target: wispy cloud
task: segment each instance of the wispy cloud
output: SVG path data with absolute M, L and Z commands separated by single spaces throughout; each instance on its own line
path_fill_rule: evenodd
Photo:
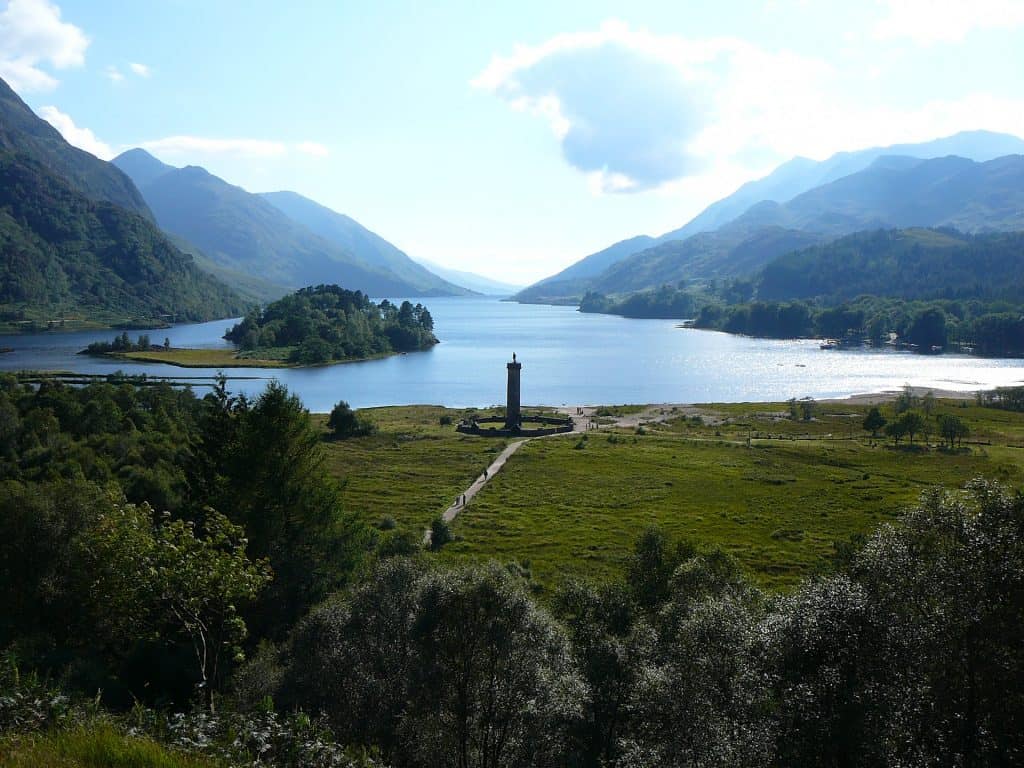
M 231 155 L 260 158 L 280 156 L 286 154 L 288 150 L 287 144 L 278 141 L 247 138 L 214 138 L 189 135 L 176 135 L 142 142 L 138 146 L 148 150 L 174 156 L 211 155 Z
M 16 90 L 25 92 L 51 90 L 59 82 L 49 73 L 43 70 L 40 65 L 47 64 L 57 69 L 83 66 L 89 41 L 83 31 L 71 23 L 61 21 L 61 10 L 48 0 L 11 0 L 0 13 L 0 75 Z
M 877 40 L 908 39 L 922 45 L 941 43 L 959 42 L 975 30 L 1008 29 L 1024 26 L 1024 2 L 1019 0 L 941 0 L 882 0 L 881 4 L 884 8 L 883 16 L 875 25 L 873 31 Z
M 107 67 L 104 73 L 108 79 L 115 83 L 121 83 L 124 79 L 124 74 L 115 66 L 112 65 Z
M 248 138 L 219 138 L 190 135 L 177 135 L 115 147 L 97 137 L 90 129 L 78 126 L 71 117 L 54 106 L 44 106 L 39 111 L 39 115 L 59 131 L 66 141 L 103 159 L 110 159 L 119 152 L 137 146 L 152 152 L 172 162 L 202 162 L 205 158 L 230 157 L 256 159 L 281 158 L 297 154 L 321 158 L 330 155 L 326 145 L 312 141 L 294 142 Z
M 144 64 L 136 62 L 131 62 L 128 66 L 131 71 L 138 76 L 144 78 L 150 77 L 151 73 L 151 68 Z
M 330 153 L 328 148 L 321 143 L 309 141 L 304 141 L 294 145 L 296 150 L 301 153 L 316 157 L 327 157 Z
M 71 117 L 54 106 L 44 106 L 39 111 L 40 116 L 58 130 L 67 142 L 102 159 L 108 160 L 114 157 L 115 153 L 109 144 L 97 138 L 93 132 L 89 129 L 77 126 Z
M 329 149 L 321 143 L 310 141 L 294 143 L 275 140 L 248 138 L 218 138 L 189 135 L 176 135 L 142 142 L 136 145 L 153 152 L 180 160 L 205 156 L 230 156 L 250 158 L 268 158 L 281 157 L 296 153 L 317 157 L 325 157 L 329 155 Z

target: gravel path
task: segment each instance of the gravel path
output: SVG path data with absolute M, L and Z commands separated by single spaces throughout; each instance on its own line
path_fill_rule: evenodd
M 594 408 L 584 409 L 585 413 L 577 415 L 573 407 L 573 432 L 517 440 L 509 444 L 494 460 L 487 468 L 484 473 L 477 477 L 471 484 L 442 515 L 443 522 L 449 523 L 464 510 L 466 506 L 487 483 L 493 477 L 499 472 L 509 458 L 523 445 L 531 440 L 561 437 L 567 435 L 586 431 Z M 431 542 L 431 532 L 428 528 L 424 533 L 423 541 L 424 545 L 429 546 Z M 560 409 L 566 412 L 570 409 Z

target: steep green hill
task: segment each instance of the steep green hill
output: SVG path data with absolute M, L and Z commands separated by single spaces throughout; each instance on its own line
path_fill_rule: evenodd
M 757 282 L 757 298 L 764 300 L 819 298 L 830 304 L 850 300 L 862 294 L 909 299 L 974 299 L 1024 302 L 1024 232 L 971 235 L 951 230 L 905 229 L 861 232 L 827 243 L 780 256 L 764 267 Z
M 68 144 L 56 129 L 33 113 L 30 109 L 4 81 L 0 78 L 0 150 L 28 156 L 53 173 L 65 179 L 69 186 L 89 199 L 110 202 L 151 219 L 152 215 L 138 190 L 126 174 L 112 165 Z
M 393 244 L 366 228 L 350 217 L 330 209 L 295 192 L 279 191 L 259 195 L 291 219 L 325 240 L 335 244 L 371 265 L 385 268 L 413 288 L 414 296 L 469 294 L 467 290 L 443 279 L 412 259 Z
M 149 220 L 108 202 L 90 200 L 37 161 L 0 150 L 0 319 L 16 323 L 22 320 L 45 321 L 62 317 L 104 323 L 149 322 L 164 320 L 206 320 L 241 313 L 244 303 L 227 287 L 199 270 L 189 257 L 179 252 Z

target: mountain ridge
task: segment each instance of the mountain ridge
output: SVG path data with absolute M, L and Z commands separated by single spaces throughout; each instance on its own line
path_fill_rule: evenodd
M 711 204 L 682 227 L 669 231 L 658 237 L 642 235 L 622 241 L 581 259 L 560 272 L 536 282 L 512 298 L 517 300 L 535 301 L 546 294 L 564 301 L 567 294 L 563 291 L 582 293 L 590 284 L 573 273 L 578 267 L 587 270 L 594 261 L 602 262 L 602 255 L 612 252 L 614 261 L 621 261 L 647 249 L 668 242 L 680 241 L 700 232 L 716 230 L 742 215 L 751 207 L 767 200 L 785 202 L 812 189 L 865 169 L 880 157 L 896 155 L 917 157 L 923 159 L 960 153 L 971 159 L 984 161 L 1011 154 L 1024 153 L 1024 139 L 1009 134 L 986 131 L 964 131 L 953 135 L 915 144 L 902 144 L 836 153 L 821 162 L 798 156 L 782 164 L 766 176 L 746 183 L 730 195 Z M 552 293 L 552 289 L 561 290 L 562 294 Z M 637 248 L 630 250 L 630 243 L 635 243 Z
M 120 154 L 113 162 L 134 178 L 162 229 L 193 246 L 202 255 L 198 262 L 213 273 L 230 280 L 232 275 L 251 275 L 246 292 L 267 301 L 304 286 L 335 283 L 376 296 L 417 296 L 450 295 L 464 292 L 421 268 L 391 244 L 350 219 L 295 193 L 252 193 L 213 174 L 200 166 L 173 167 L 163 163 L 145 151 L 137 148 Z M 306 211 L 315 206 L 324 229 L 334 228 L 324 238 L 280 206 L 289 202 L 294 209 L 296 199 Z M 349 227 L 348 240 L 357 241 L 365 253 L 369 248 L 384 254 L 383 263 L 372 263 L 347 247 L 340 233 L 340 221 Z M 403 274 L 399 274 L 387 264 L 395 264 Z
M 153 221 L 154 217 L 142 196 L 130 178 L 115 166 L 69 144 L 54 127 L 33 112 L 28 106 L 4 80 L 0 78 L 0 148 L 18 154 L 23 154 L 53 173 L 65 179 L 70 187 L 90 200 L 110 202 Z

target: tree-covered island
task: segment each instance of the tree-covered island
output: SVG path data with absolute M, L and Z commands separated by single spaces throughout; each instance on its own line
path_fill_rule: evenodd
M 305 365 L 370 358 L 396 353 L 424 350 L 439 342 L 433 333 L 433 319 L 425 306 L 404 301 L 399 307 L 386 299 L 376 304 L 360 291 L 350 291 L 335 285 L 321 285 L 302 289 L 251 313 L 226 333 L 224 338 L 239 345 L 242 351 L 272 358 L 284 356 L 288 362 Z
M 92 344 L 84 353 L 109 355 L 150 362 L 164 362 L 185 367 L 285 367 L 356 361 L 427 349 L 439 342 L 433 332 L 433 319 L 427 307 L 407 301 L 397 305 L 386 299 L 376 303 L 360 291 L 351 291 L 335 285 L 320 285 L 305 288 L 262 307 L 257 307 L 225 333 L 224 338 L 237 345 L 238 349 L 185 349 L 172 347 L 166 340 L 163 347 L 150 345 L 147 337 L 132 345 L 125 334 L 111 342 Z

